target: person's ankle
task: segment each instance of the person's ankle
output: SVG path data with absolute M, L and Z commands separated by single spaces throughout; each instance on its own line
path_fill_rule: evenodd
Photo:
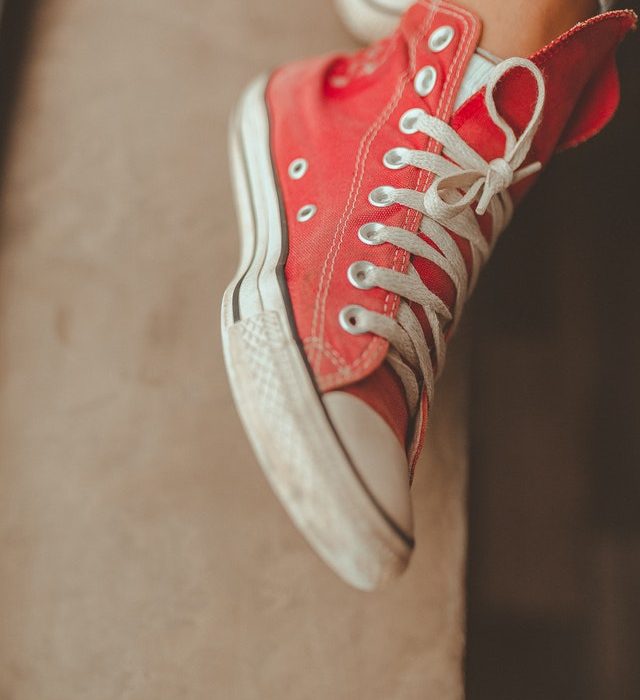
M 527 57 L 579 22 L 587 19 L 601 11 L 597 0 L 547 0 L 536 2 L 529 0 L 509 0 L 508 4 L 500 0 L 467 0 L 466 5 L 478 14 L 483 22 L 483 33 L 480 46 L 493 54 L 505 58 L 512 56 L 520 56 Z

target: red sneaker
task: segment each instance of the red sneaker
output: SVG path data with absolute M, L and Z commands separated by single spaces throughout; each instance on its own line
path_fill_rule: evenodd
M 227 367 L 237 406 L 262 467 L 290 515 L 322 557 L 346 580 L 363 589 L 373 589 L 404 570 L 413 547 L 410 475 L 421 447 L 435 378 L 444 363 L 445 346 L 481 268 L 520 199 L 556 150 L 580 143 L 596 133 L 610 119 L 619 101 L 614 49 L 636 20 L 629 10 L 604 14 L 580 24 L 530 58 L 495 62 L 476 49 L 481 25 L 473 14 L 445 1 L 435 8 L 427 1 L 412 5 L 391 38 L 350 56 L 333 56 L 295 63 L 253 83 L 243 97 L 232 130 L 232 159 L 242 239 L 242 263 L 222 302 L 222 333 Z

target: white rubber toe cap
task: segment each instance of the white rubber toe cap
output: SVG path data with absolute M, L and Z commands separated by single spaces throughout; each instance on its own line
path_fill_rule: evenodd
M 355 468 L 371 496 L 395 529 L 401 532 L 405 539 L 413 541 L 413 518 L 410 495 L 409 470 L 405 451 L 392 430 L 380 415 L 363 401 L 352 395 L 344 392 L 334 391 L 324 395 L 323 400 L 334 427 Z

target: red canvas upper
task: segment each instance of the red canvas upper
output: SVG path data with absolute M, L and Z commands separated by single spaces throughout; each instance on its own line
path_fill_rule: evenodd
M 463 8 L 444 1 L 435 8 L 426 0 L 411 6 L 392 37 L 351 56 L 332 56 L 295 63 L 275 71 L 268 84 L 267 99 L 271 123 L 271 146 L 284 204 L 289 234 L 289 252 L 285 271 L 297 328 L 318 386 L 322 392 L 342 388 L 365 400 L 382 415 L 415 457 L 422 438 L 426 413 L 407 439 L 409 419 L 399 379 L 384 361 L 389 348 L 386 340 L 373 334 L 351 335 L 337 322 L 341 308 L 353 303 L 394 318 L 400 301 L 397 295 L 378 288 L 363 290 L 353 287 L 347 279 L 347 268 L 358 259 L 400 271 L 407 271 L 410 254 L 390 245 L 367 246 L 356 236 L 360 225 L 372 221 L 417 232 L 421 214 L 400 205 L 377 208 L 368 202 L 369 192 L 383 184 L 426 192 L 433 176 L 412 166 L 393 171 L 382 165 L 383 154 L 397 146 L 439 152 L 440 144 L 422 134 L 406 135 L 397 128 L 400 117 L 409 109 L 418 106 L 451 125 L 471 147 L 488 160 L 504 155 L 504 136 L 487 114 L 482 90 L 451 114 L 465 69 L 478 44 L 482 28 L 477 17 Z M 526 161 L 546 163 L 557 149 L 576 145 L 596 133 L 612 116 L 620 99 L 614 53 L 618 43 L 635 22 L 635 15 L 627 10 L 602 14 L 577 26 L 530 58 L 544 74 L 547 95 L 542 122 Z M 496 101 L 500 113 L 519 134 L 530 118 L 536 96 L 535 82 L 525 71 L 513 70 L 499 84 Z M 411 260 L 423 282 L 451 308 L 455 301 L 455 287 L 442 269 L 422 258 Z M 427 97 L 420 97 L 413 88 L 415 73 L 426 64 L 437 69 L 437 85 Z M 454 38 L 446 49 L 435 54 L 428 48 L 428 36 L 442 24 L 455 28 Z M 290 162 L 302 156 L 310 165 L 305 177 L 295 180 L 286 175 Z M 299 223 L 295 214 L 306 204 L 317 205 L 317 214 L 309 221 Z M 516 203 L 535 179 L 530 177 L 510 189 Z M 453 235 L 469 267 L 470 263 L 469 243 Z

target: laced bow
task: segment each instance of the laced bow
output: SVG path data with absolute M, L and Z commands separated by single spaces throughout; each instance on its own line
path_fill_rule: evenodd
M 390 344 L 387 360 L 402 381 L 410 410 L 413 414 L 419 409 L 421 384 L 431 402 L 435 380 L 434 361 L 438 374 L 443 367 L 445 352 L 445 331 L 456 325 L 462 308 L 476 281 L 478 272 L 514 211 L 507 188 L 541 169 L 539 161 L 522 167 L 541 121 L 545 98 L 545 85 L 541 71 L 533 62 L 518 57 L 502 61 L 492 72 L 486 86 L 484 99 L 489 116 L 505 137 L 505 150 L 503 156 L 488 162 L 466 143 L 449 125 L 419 109 L 410 110 L 400 122 L 405 133 L 421 132 L 442 144 L 442 155 L 403 148 L 395 149 L 394 167 L 414 166 L 436 175 L 426 193 L 382 186 L 382 199 L 376 202 L 379 207 L 399 203 L 423 214 L 420 230 L 424 237 L 435 244 L 435 248 L 413 232 L 400 228 L 371 223 L 361 227 L 359 235 L 363 241 L 372 245 L 389 243 L 434 263 L 447 273 L 455 286 L 456 294 L 454 308 L 451 312 L 445 303 L 423 283 L 412 264 L 405 274 L 363 262 L 353 264 L 358 268 L 351 280 L 360 288 L 380 287 L 401 297 L 396 320 L 354 304 L 342 310 L 341 319 L 344 328 L 354 334 L 370 332 L 386 338 Z M 506 73 L 517 68 L 527 70 L 537 82 L 537 96 L 530 120 L 519 137 L 497 110 L 495 100 L 496 85 Z M 427 345 L 423 329 L 410 306 L 410 301 L 422 307 L 433 338 L 433 358 Z M 470 241 L 472 267 L 470 280 L 463 257 L 450 232 Z M 473 209 L 475 203 L 475 214 L 492 216 L 490 244 L 481 231 Z
M 443 144 L 443 155 L 458 161 L 453 173 L 436 178 L 426 193 L 424 204 L 426 214 L 444 220 L 451 218 L 478 200 L 475 212 L 482 216 L 489 208 L 494 198 L 514 184 L 540 170 L 541 162 L 534 162 L 525 167 L 520 167 L 526 158 L 541 120 L 545 97 L 545 86 L 541 72 L 532 62 L 524 59 L 509 59 L 498 65 L 491 75 L 485 89 L 485 105 L 492 120 L 505 136 L 505 155 L 488 162 L 467 145 L 453 129 L 439 120 L 434 120 L 432 136 Z M 521 135 L 517 138 L 512 128 L 497 111 L 494 94 L 498 83 L 505 73 L 517 67 L 526 68 L 536 80 L 538 92 L 532 116 Z M 453 204 L 444 199 L 442 194 L 461 189 L 466 192 Z

